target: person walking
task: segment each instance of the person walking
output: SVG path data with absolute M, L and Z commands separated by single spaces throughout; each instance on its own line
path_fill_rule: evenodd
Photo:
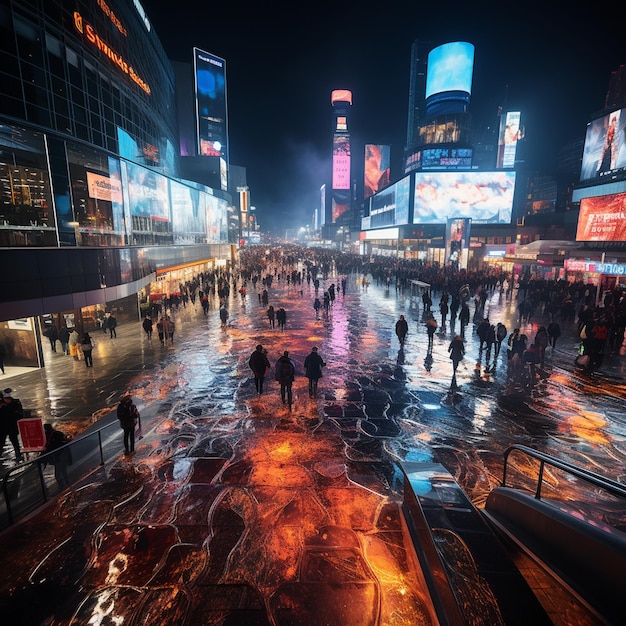
M 20 400 L 11 396 L 13 389 L 7 388 L 0 392 L 0 452 L 3 450 L 7 435 L 14 449 L 17 463 L 24 461 L 21 453 L 18 435 L 19 435 L 18 420 L 23 417 L 23 408 Z
M 66 325 L 63 325 L 59 331 L 58 336 L 60 342 L 62 347 L 62 350 L 65 355 L 69 355 L 69 344 L 70 332 Z
M 278 323 L 280 330 L 284 332 L 287 319 L 287 314 L 284 308 L 280 307 L 276 313 L 276 319 Z
M 315 297 L 313 307 L 315 311 L 315 319 L 319 321 L 319 312 L 322 306 L 319 297 Z
M 45 336 L 49 339 L 51 346 L 51 350 L 56 353 L 56 343 L 58 339 L 58 331 L 55 324 L 53 323 L 45 327 L 43 331 L 44 336 Z
M 469 323 L 470 317 L 470 312 L 468 304 L 464 301 L 461 305 L 461 310 L 459 316 L 459 320 L 461 328 L 461 335 L 464 339 L 465 333 L 465 329 Z
M 408 324 L 406 320 L 404 315 L 400 315 L 399 319 L 395 325 L 395 332 L 398 338 L 401 347 L 403 347 L 405 342 L 406 335 L 408 334 Z
M 490 327 L 491 326 L 488 318 L 484 318 L 478 325 L 476 329 L 476 333 L 478 336 L 480 341 L 479 348 L 479 354 L 481 354 L 484 348 L 487 344 L 487 339 Z
M 465 351 L 463 338 L 459 335 L 456 335 L 449 345 L 448 350 L 450 358 L 453 364 L 452 388 L 457 388 L 456 373 L 459 364 L 463 359 Z
M 117 416 L 124 434 L 123 437 L 125 454 L 128 455 L 134 452 L 135 446 L 135 429 L 140 419 L 140 415 L 136 406 L 132 401 L 130 394 L 126 394 L 122 398 L 117 408 Z
M 87 368 L 92 367 L 93 365 L 92 352 L 95 344 L 93 338 L 92 339 L 88 332 L 84 333 L 80 346 L 85 362 Z
M 229 313 L 227 309 L 223 304 L 220 308 L 219 313 L 222 328 L 225 328 L 227 325 L 229 317 Z
M 441 326 L 445 329 L 447 317 L 449 310 L 448 299 L 449 299 L 448 295 L 445 291 L 441 296 L 439 305 L 441 317 L 442 319 Z
M 547 331 L 549 339 L 549 344 L 552 348 L 552 350 L 555 350 L 557 341 L 561 334 L 561 329 L 559 323 L 556 321 L 551 321 L 547 327 Z
M 291 411 L 293 398 L 292 391 L 292 387 L 295 376 L 295 363 L 289 357 L 289 351 L 284 351 L 283 356 L 278 359 L 275 365 L 275 379 L 280 385 L 280 389 L 281 399 L 283 404 L 288 404 Z
M 269 321 L 270 328 L 275 328 L 275 312 L 274 308 L 271 304 L 268 308 L 267 312 L 267 316 Z
M 150 315 L 146 315 L 142 323 L 143 330 L 144 330 L 146 334 L 148 339 L 150 340 L 152 339 L 153 327 L 153 321 Z
M 271 365 L 267 357 L 267 352 L 261 344 L 257 344 L 255 351 L 251 355 L 249 359 L 248 364 L 253 373 L 254 377 L 256 391 L 258 395 L 261 395 L 263 391 L 263 387 L 265 376 L 268 370 L 271 369 Z
M 425 290 L 422 295 L 423 309 L 424 312 L 430 312 L 432 304 L 432 300 L 430 294 L 428 290 Z
M 47 455 L 47 462 L 55 466 L 55 478 L 60 489 L 62 490 L 70 486 L 70 482 L 68 472 L 68 468 L 73 462 L 72 456 L 70 448 L 65 445 L 71 440 L 62 431 L 54 428 L 51 423 L 45 423 L 44 428 L 46 443 L 42 455 Z
M 74 360 L 80 360 L 80 353 L 79 349 L 80 343 L 80 336 L 76 328 L 74 328 L 70 331 L 69 340 L 69 348 L 70 354 Z
M 323 376 L 322 372 L 322 368 L 326 366 L 326 363 L 320 355 L 319 355 L 317 347 L 312 347 L 311 352 L 304 360 L 305 377 L 309 379 L 308 391 L 309 389 L 309 397 L 312 398 L 317 394 L 318 380 Z
M 535 336 L 534 340 L 534 344 L 537 352 L 539 356 L 539 364 L 542 369 L 544 367 L 545 353 L 546 348 L 549 344 L 549 336 L 545 327 L 546 326 L 540 326 Z
M 429 313 L 427 318 L 426 325 L 428 339 L 428 343 L 427 352 L 431 353 L 433 349 L 433 345 L 434 335 L 438 327 L 438 325 L 432 313 Z
M 107 329 L 109 330 L 110 336 L 111 339 L 116 338 L 116 334 L 117 320 L 115 316 L 111 313 L 108 318 L 107 323 Z
M 502 322 L 498 322 L 496 326 L 495 334 L 496 334 L 495 352 L 494 359 L 494 368 L 496 364 L 501 350 L 502 343 L 507 336 L 508 330 L 506 326 Z
M 161 317 L 156 324 L 158 335 L 161 345 L 164 345 L 165 337 L 165 318 Z
M 168 315 L 165 317 L 164 324 L 164 334 L 166 343 L 169 341 L 171 345 L 173 345 L 173 341 L 175 329 L 175 324 Z

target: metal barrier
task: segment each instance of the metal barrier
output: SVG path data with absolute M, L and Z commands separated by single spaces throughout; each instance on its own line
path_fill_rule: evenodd
M 540 464 L 535 494 L 535 498 L 540 500 L 544 473 L 544 468 L 546 464 L 563 471 L 588 483 L 600 488 L 616 497 L 626 499 L 626 485 L 614 480 L 605 477 L 547 454 L 541 452 L 523 445 L 516 444 L 509 447 L 504 453 L 504 464 L 503 475 L 501 486 L 506 487 L 508 459 L 509 455 L 514 451 L 518 451 L 538 460 Z
M 7 471 L 2 480 L 2 498 L 0 502 L 0 530 L 4 530 L 41 506 L 89 473 L 102 466 L 120 452 L 119 422 L 115 421 L 99 429 L 76 438 L 54 451 L 40 455 L 33 459 L 20 463 Z

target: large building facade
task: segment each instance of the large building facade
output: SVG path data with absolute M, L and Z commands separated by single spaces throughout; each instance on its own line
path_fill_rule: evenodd
M 70 323 L 87 331 L 107 307 L 122 299 L 126 304 L 118 309 L 138 315 L 137 295 L 148 299 L 151 282 L 176 268 L 197 271 L 230 262 L 234 254 L 231 220 L 232 199 L 222 184 L 214 188 L 182 177 L 174 71 L 139 0 L 42 0 L 27 2 L 0 0 L 0 77 L 3 87 L 0 97 L 0 258 L 4 269 L 0 299 L 0 339 L 8 349 L 8 357 L 28 365 L 42 362 L 36 348 L 42 316 L 47 323 Z M 23 341 L 14 334 L 23 331 L 33 333 L 33 340 Z M 175 274 L 174 283 L 184 276 Z

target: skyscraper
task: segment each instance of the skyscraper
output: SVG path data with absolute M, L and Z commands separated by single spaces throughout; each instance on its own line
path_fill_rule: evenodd
M 331 222 L 336 223 L 339 218 L 350 209 L 351 201 L 351 148 L 349 128 L 349 109 L 352 104 L 352 93 L 348 90 L 334 90 L 331 94 L 331 104 L 333 108 L 333 130 L 332 163 L 331 206 Z

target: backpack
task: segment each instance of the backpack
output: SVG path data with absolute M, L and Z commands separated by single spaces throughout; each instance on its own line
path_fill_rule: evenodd
M 506 326 L 501 323 L 497 325 L 496 330 L 496 335 L 499 342 L 503 341 L 507 334 L 507 330 Z

